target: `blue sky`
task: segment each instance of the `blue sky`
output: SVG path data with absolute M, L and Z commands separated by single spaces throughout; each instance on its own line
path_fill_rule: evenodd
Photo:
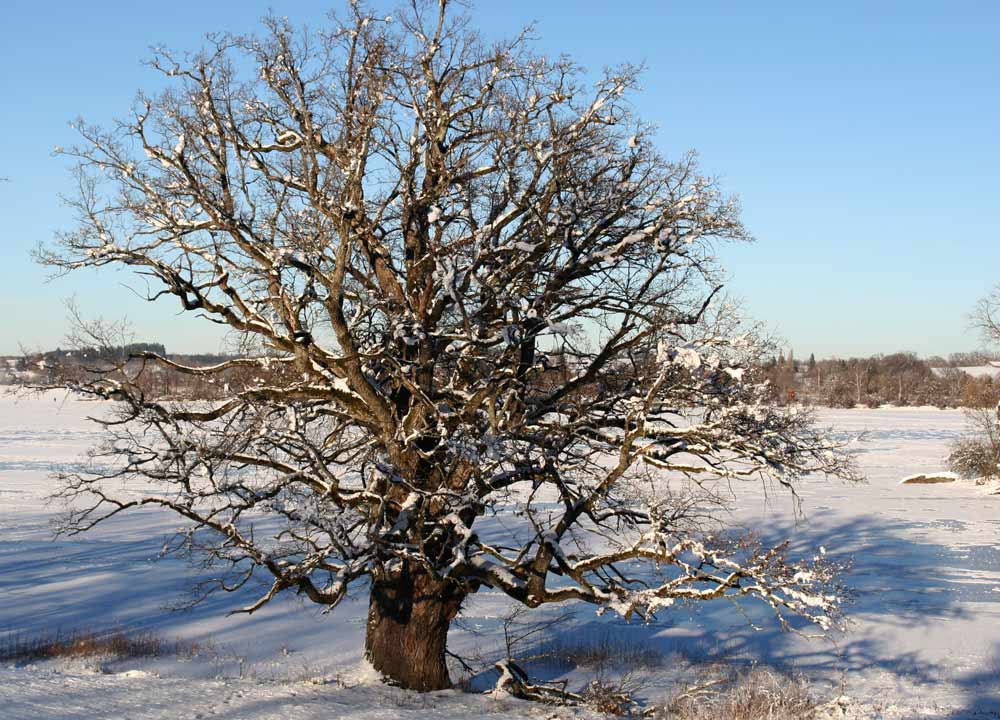
M 536 20 L 539 49 L 548 53 L 566 52 L 591 69 L 628 60 L 647 64 L 643 94 L 636 99 L 640 115 L 661 125 L 660 144 L 669 154 L 698 149 L 704 168 L 743 200 L 744 218 L 757 239 L 753 245 L 721 248 L 720 254 L 731 275 L 730 292 L 744 300 L 747 312 L 776 330 L 799 355 L 840 356 L 909 350 L 925 355 L 972 349 L 981 345 L 966 316 L 1000 276 L 1000 2 L 726 2 L 517 0 L 479 1 L 471 12 L 489 36 L 507 35 Z M 46 348 L 59 344 L 66 331 L 64 300 L 73 295 L 87 314 L 130 318 L 140 339 L 159 339 L 174 351 L 216 350 L 221 340 L 210 326 L 179 317 L 172 305 L 147 306 L 129 290 L 130 276 L 116 272 L 74 275 L 45 283 L 46 273 L 30 261 L 29 250 L 72 222 L 58 195 L 73 193 L 65 160 L 51 156 L 52 147 L 74 143 L 67 122 L 78 116 L 102 124 L 126 112 L 137 89 L 152 87 L 159 79 L 141 64 L 152 44 L 195 50 L 208 30 L 252 31 L 267 9 L 316 27 L 336 2 L 289 1 L 53 2 L 7 0 L 0 31 L 0 175 L 10 179 L 0 187 L 0 354 L 17 352 L 19 345 Z

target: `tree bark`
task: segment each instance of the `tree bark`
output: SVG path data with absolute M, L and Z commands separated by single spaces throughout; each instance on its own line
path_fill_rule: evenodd
M 465 595 L 452 583 L 435 581 L 424 572 L 405 564 L 402 570 L 373 580 L 370 598 L 366 639 L 366 656 L 376 670 L 403 688 L 420 691 L 429 691 L 451 688 L 451 683 L 445 659 L 448 630 L 452 619 L 457 615 Z

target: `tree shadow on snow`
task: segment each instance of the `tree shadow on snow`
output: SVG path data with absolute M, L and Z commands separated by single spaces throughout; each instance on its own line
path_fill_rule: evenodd
M 1000 643 L 997 643 L 991 656 L 984 661 L 981 666 L 972 672 L 960 676 L 955 682 L 962 690 L 967 699 L 964 705 L 947 716 L 947 720 L 986 720 L 1000 718 Z
M 573 644 L 601 643 L 611 635 L 619 645 L 648 648 L 661 654 L 667 663 L 672 655 L 693 663 L 761 663 L 834 686 L 844 677 L 850 690 L 852 676 L 875 672 L 930 688 L 948 682 L 972 691 L 997 674 L 977 680 L 957 678 L 919 652 L 918 635 L 928 627 L 969 617 L 977 603 L 997 603 L 1000 597 L 989 578 L 975 579 L 975 573 L 1000 574 L 1000 551 L 992 546 L 950 547 L 920 539 L 922 523 L 888 519 L 883 516 L 865 515 L 843 520 L 814 517 L 806 522 L 792 523 L 777 521 L 772 526 L 755 528 L 764 544 L 775 544 L 788 538 L 792 557 L 812 557 L 822 545 L 831 559 L 851 562 L 842 582 L 851 590 L 847 611 L 849 630 L 831 639 L 812 639 L 782 631 L 768 607 L 746 599 L 738 608 L 726 601 L 694 603 L 665 612 L 650 623 L 627 622 L 609 613 L 598 618 L 590 607 L 577 605 L 574 621 L 559 631 L 561 638 L 572 638 Z M 549 681 L 567 674 L 565 665 L 541 662 L 531 668 L 533 675 Z M 811 632 L 810 628 L 792 621 L 794 629 Z M 476 684 L 486 684 L 488 672 Z
M 290 669 L 303 673 L 313 667 L 319 654 L 338 660 L 355 661 L 360 653 L 364 613 L 352 598 L 344 603 L 345 622 L 334 623 L 320 613 L 322 609 L 290 594 L 279 598 L 251 616 L 229 614 L 256 601 L 271 583 L 253 581 L 236 593 L 216 593 L 185 611 L 170 611 L 191 599 L 191 591 L 199 580 L 218 576 L 216 572 L 199 568 L 178 557 L 160 557 L 164 542 L 171 537 L 177 521 L 156 512 L 139 512 L 112 520 L 85 535 L 52 538 L 52 530 L 42 519 L 19 537 L 0 536 L 0 639 L 8 634 L 25 639 L 79 631 L 101 632 L 110 630 L 154 634 L 168 640 L 178 637 L 205 644 L 221 656 L 232 657 L 238 673 L 251 663 L 284 658 L 286 664 L 309 662 L 309 668 L 294 666 Z M 287 652 L 309 651 L 286 659 Z
M 597 617 L 592 606 L 574 606 L 574 618 L 551 631 L 577 647 L 613 636 L 614 643 L 650 649 L 668 660 L 675 655 L 697 662 L 763 663 L 835 684 L 843 672 L 850 688 L 852 676 L 880 672 L 931 688 L 950 684 L 970 699 L 962 719 L 995 711 L 999 659 L 981 672 L 963 676 L 920 653 L 919 632 L 979 615 L 977 604 L 1000 602 L 994 578 L 1000 575 L 1000 550 L 992 546 L 951 547 L 923 538 L 927 523 L 866 515 L 847 518 L 817 516 L 799 524 L 779 519 L 755 528 L 766 545 L 790 539 L 792 556 L 812 556 L 824 545 L 830 558 L 854 561 L 843 580 L 854 593 L 846 611 L 855 624 L 834 643 L 782 632 L 765 606 L 749 601 L 740 606 L 760 630 L 754 630 L 732 604 L 722 601 L 674 607 L 648 624 L 625 622 L 610 613 Z M 290 643 L 293 650 L 323 650 L 315 662 L 328 663 L 331 651 L 347 661 L 360 658 L 364 618 L 364 597 L 337 610 L 340 622 L 316 615 L 318 608 L 298 607 L 294 598 L 282 599 L 250 618 L 245 616 L 224 620 L 226 613 L 257 598 L 252 594 L 215 596 L 189 614 L 164 613 L 164 605 L 178 599 L 195 578 L 180 561 L 154 562 L 171 524 L 139 513 L 129 524 L 110 525 L 84 536 L 45 541 L 40 531 L 0 540 L 0 630 L 26 633 L 123 627 L 156 632 L 166 637 L 182 632 L 189 639 L 219 634 L 253 642 L 247 653 L 266 657 Z M 463 621 L 481 625 L 488 640 L 503 642 L 496 613 L 476 612 L 497 599 L 485 592 L 472 601 Z M 537 663 L 530 669 L 534 676 L 549 680 L 567 674 L 565 659 L 560 663 Z M 496 676 L 484 672 L 473 686 L 491 685 Z M 461 646 L 461 628 L 452 635 Z

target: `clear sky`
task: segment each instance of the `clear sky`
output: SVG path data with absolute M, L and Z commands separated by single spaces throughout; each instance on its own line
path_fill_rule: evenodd
M 1000 276 L 1000 3 L 963 1 L 719 2 L 704 3 L 669 0 L 480 0 L 471 10 L 488 36 L 506 35 L 535 20 L 541 51 L 566 52 L 591 69 L 624 61 L 646 63 L 645 91 L 637 100 L 640 115 L 661 125 L 660 145 L 669 154 L 698 149 L 705 170 L 720 177 L 726 189 L 742 198 L 746 223 L 758 239 L 754 245 L 724 248 L 719 252 L 731 275 L 730 293 L 743 298 L 748 312 L 777 331 L 801 358 L 911 350 L 926 355 L 973 349 L 981 343 L 966 318 Z M 207 324 L 177 318 L 175 306 L 148 307 L 126 288 L 133 283 L 125 273 L 80 274 L 52 281 L 29 258 L 30 249 L 72 223 L 58 196 L 73 191 L 65 160 L 51 155 L 53 146 L 74 144 L 67 122 L 78 116 L 100 124 L 125 114 L 137 89 L 154 87 L 159 78 L 141 65 L 152 45 L 196 50 L 206 31 L 251 31 L 267 9 L 316 27 L 338 0 L 175 0 L 156 2 L 6 0 L 0 26 L 0 176 L 8 178 L 0 187 L 0 354 L 16 353 L 20 344 L 43 349 L 57 345 L 66 333 L 64 299 L 74 295 L 86 314 L 131 318 L 140 340 L 161 340 L 170 351 L 216 351 L 221 340 Z

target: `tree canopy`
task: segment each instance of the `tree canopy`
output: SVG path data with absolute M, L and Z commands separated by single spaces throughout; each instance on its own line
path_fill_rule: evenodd
M 65 494 L 78 500 L 65 528 L 77 532 L 135 506 L 162 506 L 192 521 L 185 540 L 228 569 L 216 586 L 234 590 L 263 572 L 271 587 L 244 611 L 251 612 L 286 590 L 333 608 L 362 580 L 371 590 L 367 653 L 377 668 L 408 687 L 431 689 L 449 684 L 443 655 L 448 625 L 468 593 L 489 585 L 530 606 L 573 600 L 645 618 L 678 602 L 747 595 L 827 628 L 838 616 L 833 569 L 823 558 L 792 563 L 777 549 L 725 534 L 712 519 L 727 482 L 771 480 L 789 487 L 807 472 L 854 476 L 836 443 L 814 428 L 808 415 L 775 408 L 754 371 L 761 350 L 722 298 L 716 243 L 749 240 L 736 203 L 699 172 L 693 154 L 669 159 L 657 151 L 652 128 L 635 117 L 630 104 L 639 69 L 625 65 L 592 78 L 568 58 L 545 58 L 532 50 L 528 35 L 489 43 L 442 2 L 415 2 L 397 17 L 382 17 L 358 2 L 321 32 L 298 31 L 285 19 L 268 17 L 262 36 L 215 35 L 199 55 L 157 54 L 151 65 L 170 79 L 167 91 L 140 96 L 131 115 L 108 130 L 80 123 L 82 144 L 65 152 L 78 160 L 78 225 L 38 252 L 42 261 L 60 271 L 112 265 L 131 267 L 149 282 L 151 301 L 172 297 L 183 310 L 230 328 L 243 353 L 212 367 L 184 366 L 148 350 L 135 357 L 211 379 L 236 367 L 250 369 L 220 402 L 172 403 L 143 396 L 134 363 L 77 388 L 121 400 L 90 472 L 67 474 Z M 518 522 L 498 526 L 490 517 L 510 511 Z

